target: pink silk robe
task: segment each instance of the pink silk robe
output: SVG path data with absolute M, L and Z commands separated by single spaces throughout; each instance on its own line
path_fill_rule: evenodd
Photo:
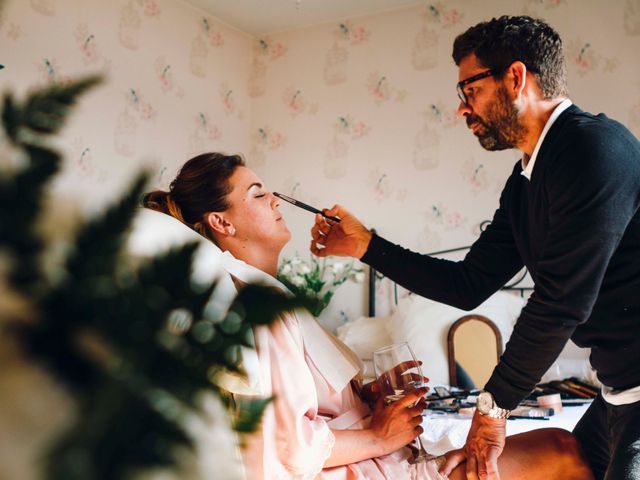
M 246 351 L 244 361 L 252 394 L 262 397 L 275 396 L 275 400 L 267 407 L 262 418 L 261 430 L 249 436 L 243 454 L 248 480 L 279 480 L 302 479 L 341 480 L 442 480 L 433 462 L 410 465 L 406 460 L 411 454 L 407 447 L 391 454 L 346 465 L 323 469 L 323 465 L 330 455 L 335 442 L 333 430 L 366 428 L 369 422 L 369 408 L 354 391 L 351 380 L 361 378 L 362 365 L 356 354 L 323 327 L 306 311 L 284 312 L 278 320 L 268 327 L 259 327 L 254 330 L 256 351 Z M 225 251 L 222 260 L 223 268 L 234 277 L 244 283 L 261 283 L 287 291 L 284 286 L 274 278 L 235 258 Z
M 389 455 L 343 466 L 323 469 L 323 465 L 329 456 L 334 445 L 333 429 L 356 429 L 367 428 L 369 410 L 354 391 L 350 382 L 337 392 L 329 383 L 307 351 L 298 318 L 306 313 L 286 313 L 270 327 L 260 327 L 254 332 L 258 355 L 260 382 L 264 385 L 271 385 L 271 390 L 263 392 L 277 397 L 263 415 L 262 429 L 249 439 L 244 455 L 248 479 L 281 479 L 372 480 L 441 479 L 432 463 L 426 464 L 410 465 L 406 460 L 410 454 L 409 449 L 402 449 Z M 318 329 L 314 334 L 324 334 L 334 342 L 338 350 L 353 361 L 358 361 L 354 354 L 341 342 L 317 325 Z

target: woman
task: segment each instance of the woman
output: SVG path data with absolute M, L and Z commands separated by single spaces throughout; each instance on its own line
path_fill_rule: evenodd
M 416 389 L 403 399 L 385 407 L 379 398 L 372 409 L 360 397 L 366 389 L 360 387 L 361 365 L 355 354 L 322 327 L 307 312 L 285 312 L 273 325 L 254 329 L 257 358 L 251 381 L 260 396 L 276 396 L 263 415 L 261 430 L 249 438 L 245 452 L 248 479 L 320 478 L 325 479 L 442 479 L 435 461 L 410 465 L 411 450 L 405 446 L 421 433 L 424 389 Z M 195 156 L 183 166 L 168 192 L 157 191 L 147 194 L 143 202 L 146 207 L 171 215 L 218 245 L 224 253 L 223 266 L 232 276 L 237 286 L 257 281 L 285 289 L 275 278 L 279 255 L 291 235 L 278 208 L 279 202 L 252 171 L 246 167 L 240 157 L 212 153 Z M 499 464 L 502 479 L 588 479 L 592 477 L 582 460 L 575 442 L 569 433 L 562 430 L 547 429 L 510 437 Z M 462 464 L 447 478 L 454 479 L 466 478 Z

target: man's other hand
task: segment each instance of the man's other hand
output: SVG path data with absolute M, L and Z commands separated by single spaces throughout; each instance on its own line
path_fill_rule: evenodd
M 481 415 L 476 410 L 464 449 L 466 454 L 466 472 L 467 480 L 499 480 L 500 478 L 498 470 L 497 461 L 504 448 L 505 442 L 505 435 L 506 419 L 497 419 Z M 443 469 L 446 473 L 450 473 L 449 465 L 445 465 Z M 451 465 L 451 470 L 456 466 Z M 459 463 L 460 459 L 456 459 Z

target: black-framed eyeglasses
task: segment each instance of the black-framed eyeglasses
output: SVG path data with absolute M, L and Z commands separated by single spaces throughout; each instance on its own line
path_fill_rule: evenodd
M 472 83 L 477 81 L 494 75 L 494 71 L 490 69 L 485 71 L 458 82 L 456 86 L 457 94 L 459 98 L 464 105 L 468 105 L 468 99 L 466 94 L 464 90 L 464 87 Z

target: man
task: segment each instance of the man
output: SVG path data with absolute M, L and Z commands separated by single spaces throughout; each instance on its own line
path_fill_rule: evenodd
M 506 183 L 491 225 L 483 232 L 462 262 L 445 261 L 408 251 L 371 233 L 351 214 L 338 205 L 325 213 L 342 218 L 340 224 L 317 217 L 312 232 L 311 251 L 319 256 L 347 255 L 359 258 L 398 283 L 423 296 L 467 310 L 475 307 L 506 283 L 524 264 L 535 282 L 534 290 L 519 318 L 504 353 L 479 398 L 463 455 L 450 455 L 444 473 L 466 457 L 467 478 L 498 478 L 496 460 L 504 446 L 506 416 L 533 388 L 571 337 L 577 345 L 592 348 L 591 361 L 604 387 L 574 431 L 597 477 L 609 480 L 640 479 L 640 143 L 623 125 L 602 115 L 595 116 L 578 109 L 567 97 L 565 63 L 560 36 L 548 25 L 529 17 L 503 17 L 475 25 L 454 40 L 453 57 L 459 68 L 458 94 L 461 102 L 458 111 L 485 150 L 520 149 L 523 154 Z

